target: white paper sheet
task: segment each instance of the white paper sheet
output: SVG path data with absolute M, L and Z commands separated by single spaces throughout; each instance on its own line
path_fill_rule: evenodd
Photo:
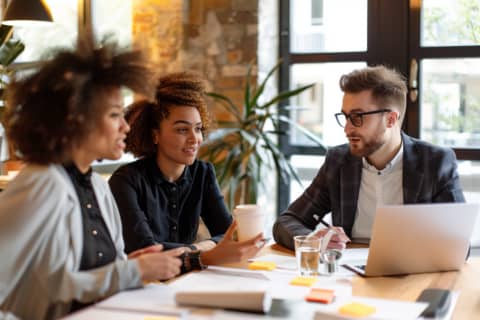
M 287 270 L 296 271 L 297 267 L 296 262 L 296 258 L 293 256 L 289 256 L 273 254 L 267 254 L 262 256 L 261 256 L 248 260 L 251 261 L 259 261 L 272 262 L 276 264 L 277 269 L 282 269 Z
M 342 256 L 340 260 L 339 261 L 340 263 L 357 264 L 366 264 L 367 259 L 368 255 L 368 248 L 355 248 L 351 249 L 346 249 L 342 251 Z
M 184 308 L 180 308 L 176 306 L 174 299 L 175 292 L 169 286 L 162 284 L 149 284 L 143 288 L 133 290 L 123 291 L 112 296 L 94 305 L 98 308 L 112 310 L 119 310 L 148 312 L 164 314 L 168 314 L 180 316 L 188 313 L 188 309 Z
M 95 319 L 110 320 L 147 320 L 149 317 L 156 318 L 160 317 L 158 313 L 138 312 L 133 312 L 122 310 L 110 310 L 93 307 L 88 308 L 72 314 L 62 319 L 69 320 L 91 320 Z M 182 320 L 187 318 L 179 316 L 168 316 L 167 320 Z
M 193 290 L 202 291 L 264 291 L 268 288 L 270 280 L 260 272 L 233 268 L 213 267 L 209 267 L 209 268 L 200 272 L 196 272 L 188 274 L 168 285 L 171 288 L 176 291 L 191 291 Z
M 340 266 L 344 263 L 356 265 L 365 265 L 368 255 L 368 248 L 356 248 L 354 249 L 346 249 L 342 251 L 342 257 L 338 262 L 337 271 L 333 275 L 333 277 L 340 278 L 351 277 L 356 274 Z M 250 260 L 251 261 L 259 261 L 274 262 L 277 267 L 276 271 L 283 272 L 288 272 L 292 274 L 296 274 L 297 272 L 296 258 L 293 256 L 289 256 L 273 254 L 266 254 L 268 255 L 260 256 Z M 325 266 L 321 263 L 319 266 L 319 271 L 322 276 L 326 276 Z
M 412 302 L 404 301 L 380 299 L 360 297 L 352 296 L 354 297 L 340 297 L 331 304 L 327 305 L 319 305 L 318 310 L 315 315 L 314 319 L 359 319 L 357 318 L 349 317 L 341 315 L 338 311 L 339 308 L 344 305 L 352 302 L 356 302 L 370 306 L 375 307 L 376 312 L 366 318 L 369 319 L 402 320 L 417 319 L 422 312 L 427 307 L 427 303 Z

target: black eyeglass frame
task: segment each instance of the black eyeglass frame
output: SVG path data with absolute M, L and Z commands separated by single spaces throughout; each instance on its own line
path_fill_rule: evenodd
M 346 114 L 343 112 L 335 113 L 335 117 L 337 122 L 342 128 L 345 127 L 347 120 L 348 122 L 349 119 L 353 126 L 357 127 L 361 127 L 363 124 L 363 116 L 368 115 L 382 113 L 388 112 L 392 112 L 392 110 L 390 109 L 378 109 L 380 110 L 376 110 L 364 112 L 352 112 L 348 114 Z M 339 117 L 343 115 L 345 118 L 345 123 L 343 126 Z M 358 117 L 357 119 L 359 119 L 359 124 L 356 123 L 354 119 L 353 121 L 351 116 Z

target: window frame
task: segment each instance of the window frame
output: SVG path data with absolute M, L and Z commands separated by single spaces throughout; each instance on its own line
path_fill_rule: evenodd
M 279 52 L 283 62 L 280 69 L 279 86 L 280 91 L 289 89 L 290 83 L 290 65 L 300 63 L 345 62 L 365 62 L 369 65 L 384 64 L 394 68 L 410 78 L 410 63 L 413 58 L 419 60 L 426 58 L 463 58 L 480 57 L 480 46 L 420 47 L 420 16 L 421 0 L 400 0 L 394 1 L 368 0 L 367 37 L 367 52 L 317 53 L 290 53 L 290 1 L 280 1 L 280 29 Z M 410 135 L 418 138 L 420 134 L 420 109 L 419 102 L 423 93 L 419 92 L 417 100 L 413 102 L 408 97 L 406 117 L 403 126 L 403 130 Z M 279 141 L 280 149 L 288 159 L 294 154 L 309 155 L 324 155 L 325 151 L 318 147 L 294 145 L 290 144 L 289 136 L 282 136 Z M 280 212 L 286 209 L 290 202 L 290 184 L 279 179 L 277 204 Z M 480 148 L 453 148 L 458 160 L 480 160 Z M 422 74 L 421 66 L 419 66 L 416 80 L 418 84 Z M 280 129 L 288 131 L 288 124 L 282 124 Z M 289 116 L 288 111 L 281 111 L 284 115 Z

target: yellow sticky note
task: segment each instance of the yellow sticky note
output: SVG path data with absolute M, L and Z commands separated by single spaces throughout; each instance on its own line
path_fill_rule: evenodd
M 372 306 L 367 305 L 355 302 L 351 302 L 353 303 L 346 304 L 339 308 L 339 313 L 343 315 L 357 317 L 365 317 L 370 315 L 376 312 L 376 308 Z
M 264 261 L 256 261 L 249 263 L 248 268 L 248 269 L 253 270 L 268 270 L 270 271 L 275 269 L 276 267 L 276 263 L 272 262 Z
M 312 286 L 317 280 L 317 278 L 315 277 L 308 277 L 298 276 L 291 280 L 290 283 L 291 285 L 304 286 Z
M 144 320 L 177 320 L 180 318 L 176 316 L 146 316 L 145 315 Z

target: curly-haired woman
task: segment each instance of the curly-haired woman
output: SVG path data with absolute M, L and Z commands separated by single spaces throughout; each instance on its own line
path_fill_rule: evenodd
M 142 286 L 143 281 L 171 278 L 180 273 L 182 248 L 163 252 L 161 246 L 154 246 L 130 253 L 129 260 L 124 252 L 120 218 L 116 204 L 106 182 L 102 177 L 92 172 L 90 165 L 96 159 L 119 159 L 125 147 L 124 141 L 129 128 L 123 116 L 122 86 L 146 94 L 153 93 L 154 76 L 137 51 L 117 53 L 114 46 L 93 47 L 93 41 L 84 41 L 76 52 L 62 51 L 32 75 L 16 83 L 10 89 L 6 119 L 7 134 L 26 166 L 0 195 L 0 309 L 23 319 L 54 319 L 121 290 Z
M 236 227 L 225 205 L 211 164 L 196 159 L 197 153 L 210 122 L 207 111 L 203 80 L 195 74 L 184 72 L 166 75 L 158 80 L 155 102 L 139 101 L 129 107 L 126 117 L 131 129 L 126 141 L 126 150 L 141 158 L 118 169 L 109 180 L 110 187 L 117 201 L 122 219 L 123 229 L 127 252 L 158 243 L 162 244 L 167 248 L 188 247 L 199 254 L 203 264 L 212 264 L 241 261 L 258 253 L 261 234 L 247 241 L 237 242 L 232 240 L 232 234 Z M 211 239 L 195 242 L 201 216 L 211 235 Z

